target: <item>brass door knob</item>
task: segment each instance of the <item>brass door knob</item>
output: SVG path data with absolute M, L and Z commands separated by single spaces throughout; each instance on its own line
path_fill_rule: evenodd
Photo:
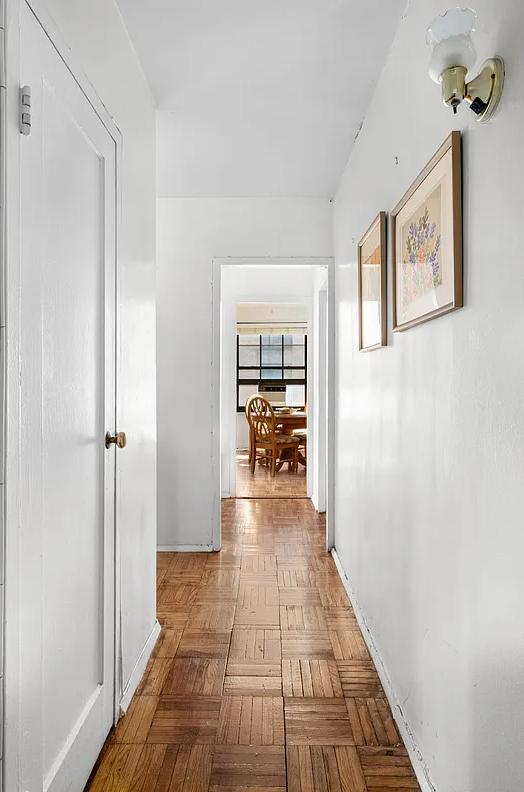
M 105 437 L 105 445 L 108 450 L 112 444 L 116 444 L 118 448 L 122 449 L 126 446 L 127 440 L 125 432 L 120 432 L 115 435 L 112 435 L 108 432 Z

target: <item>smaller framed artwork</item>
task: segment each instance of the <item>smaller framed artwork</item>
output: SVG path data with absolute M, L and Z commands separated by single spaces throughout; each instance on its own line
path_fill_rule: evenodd
M 459 308 L 463 306 L 462 223 L 461 132 L 453 132 L 425 168 L 392 213 L 391 220 L 393 270 L 393 331 L 401 331 Z
M 381 211 L 358 245 L 358 294 L 359 316 L 359 350 L 364 352 L 374 350 L 386 346 L 387 342 L 387 242 L 386 213 Z

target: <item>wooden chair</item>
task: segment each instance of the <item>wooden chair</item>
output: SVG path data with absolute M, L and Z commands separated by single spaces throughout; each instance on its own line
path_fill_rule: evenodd
M 248 459 L 250 467 L 252 463 L 252 456 L 255 452 L 254 441 L 254 430 L 251 424 L 249 415 L 250 411 L 250 406 L 253 400 L 256 398 L 257 394 L 253 394 L 255 395 L 250 396 L 246 402 L 245 409 L 245 414 L 246 420 L 248 424 Z
M 278 434 L 276 430 L 276 423 L 274 411 L 269 401 L 258 395 L 252 395 L 246 403 L 246 414 L 250 427 L 250 457 L 251 473 L 254 474 L 257 458 L 257 450 L 261 448 L 264 452 L 263 457 L 271 461 L 271 476 L 275 477 L 277 464 L 281 458 L 283 451 L 292 451 L 292 463 L 294 472 L 298 471 L 298 457 L 299 439 L 292 436 Z
M 302 452 L 301 459 L 305 467 L 307 456 L 307 428 L 305 429 L 297 429 L 293 431 L 293 436 L 299 439 L 299 447 Z M 307 414 L 307 402 L 302 410 Z
M 299 429 L 293 431 L 293 437 L 299 441 L 299 452 L 300 450 L 299 458 L 300 462 L 306 467 L 307 457 L 307 429 Z
M 249 464 L 251 467 L 252 455 L 254 451 L 253 444 L 253 432 L 250 421 L 249 416 L 249 407 L 251 400 L 255 397 L 251 396 L 247 401 L 245 405 L 245 415 L 248 426 L 248 456 Z

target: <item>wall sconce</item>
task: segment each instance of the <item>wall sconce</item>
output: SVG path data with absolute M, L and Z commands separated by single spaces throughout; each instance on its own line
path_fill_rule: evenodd
M 498 106 L 503 90 L 505 72 L 503 60 L 499 57 L 494 57 L 486 61 L 477 77 L 466 83 L 468 71 L 475 65 L 477 56 L 472 37 L 475 27 L 477 16 L 473 9 L 457 7 L 436 18 L 427 30 L 427 41 L 433 48 L 429 69 L 429 75 L 434 82 L 441 84 L 444 105 L 452 108 L 454 113 L 463 101 L 467 103 L 479 122 L 484 123 L 490 120 Z

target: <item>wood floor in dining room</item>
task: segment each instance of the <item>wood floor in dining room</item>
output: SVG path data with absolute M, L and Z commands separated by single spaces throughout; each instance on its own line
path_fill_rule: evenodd
M 223 502 L 223 550 L 214 554 L 160 554 L 158 558 L 158 617 L 163 630 L 131 707 L 107 742 L 88 788 L 90 792 L 327 792 L 414 792 L 419 786 L 393 720 L 384 693 L 330 554 L 325 553 L 325 522 L 308 500 L 229 500 Z
M 275 475 L 271 477 L 269 468 L 265 465 L 256 464 L 255 473 L 251 474 L 248 452 L 237 451 L 237 468 L 236 491 L 238 498 L 307 498 L 307 481 L 306 468 L 300 463 L 297 471 L 290 470 L 287 461 Z

